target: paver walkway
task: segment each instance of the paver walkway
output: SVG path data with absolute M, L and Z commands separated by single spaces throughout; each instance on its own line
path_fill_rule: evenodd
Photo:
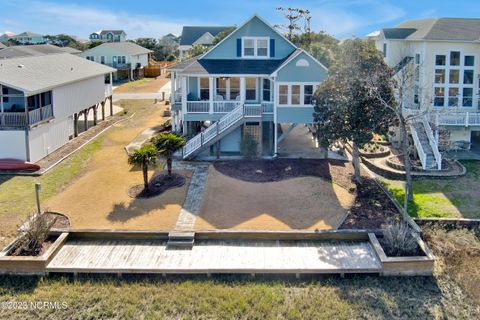
M 193 231 L 197 217 L 199 213 L 205 190 L 206 181 L 208 173 L 208 165 L 199 165 L 187 164 L 176 162 L 173 168 L 180 169 L 192 170 L 193 174 L 187 193 L 186 199 L 180 212 L 174 231 Z
M 158 240 L 73 240 L 66 243 L 47 266 L 47 272 L 129 273 L 248 273 L 378 273 L 381 269 L 381 265 L 370 243 L 366 241 L 283 241 L 211 240 L 197 241 L 191 250 L 167 250 L 166 241 Z

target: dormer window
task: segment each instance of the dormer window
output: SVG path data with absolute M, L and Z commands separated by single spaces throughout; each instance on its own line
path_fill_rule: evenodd
M 265 58 L 269 57 L 269 37 L 244 37 L 242 43 L 243 50 L 242 53 L 243 53 L 242 57 L 257 58 Z

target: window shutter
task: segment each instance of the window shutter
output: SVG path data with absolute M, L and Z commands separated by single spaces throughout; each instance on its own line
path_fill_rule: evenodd
M 242 55 L 242 39 L 238 38 L 240 39 L 237 39 L 237 57 L 241 57 Z
M 270 39 L 270 57 L 273 58 L 275 57 L 275 39 Z

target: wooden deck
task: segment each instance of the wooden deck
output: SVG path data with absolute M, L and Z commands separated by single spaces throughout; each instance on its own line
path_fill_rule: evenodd
M 102 273 L 147 273 L 180 274 L 243 273 L 292 273 L 296 274 L 307 273 L 377 273 L 381 271 L 381 264 L 372 247 L 368 241 L 251 241 L 243 240 L 211 240 L 197 241 L 191 250 L 172 250 L 166 249 L 167 241 L 157 240 L 69 240 L 60 250 L 47 266 L 47 272 Z

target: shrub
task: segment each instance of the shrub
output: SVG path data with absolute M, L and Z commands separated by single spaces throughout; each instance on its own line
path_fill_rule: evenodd
M 398 221 L 394 221 L 386 224 L 382 225 L 383 237 L 382 244 L 383 242 L 385 253 L 389 256 L 410 256 L 415 254 L 418 249 L 416 238 L 412 234 L 413 231 L 406 222 Z
M 248 159 L 253 159 L 258 157 L 258 144 L 255 140 L 252 135 L 248 134 L 245 134 L 242 139 L 241 141 L 240 148 L 241 154 Z
M 28 221 L 24 227 L 20 229 L 18 238 L 20 238 L 16 245 L 15 249 L 13 250 L 12 255 L 17 256 L 21 255 L 26 256 L 33 256 L 38 255 L 41 249 L 43 244 L 48 237 L 49 232 L 57 219 L 47 214 L 42 213 L 38 215 L 31 215 L 28 217 Z

